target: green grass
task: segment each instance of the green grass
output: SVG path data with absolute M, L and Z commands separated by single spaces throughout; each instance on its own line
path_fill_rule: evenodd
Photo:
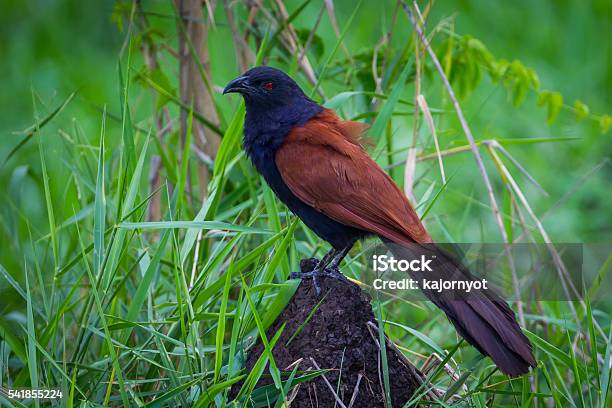
M 265 333 L 295 292 L 297 282 L 286 280 L 302 258 L 322 255 L 327 247 L 276 199 L 240 149 L 245 109 L 235 96 L 221 96 L 217 89 L 238 73 L 228 22 L 221 3 L 215 12 L 216 27 L 210 29 L 212 75 L 199 60 L 196 66 L 212 95 L 220 120 L 215 123 L 180 98 L 174 55 L 160 50 L 160 72 L 154 74 L 146 67 L 140 46 L 149 39 L 162 49 L 176 46 L 176 11 L 170 2 L 145 3 L 149 29 L 135 23 L 143 16 L 128 3 L 117 2 L 115 9 L 130 31 L 110 26 L 117 38 L 113 57 L 105 56 L 101 69 L 104 86 L 98 86 L 99 97 L 89 89 L 63 89 L 50 98 L 50 90 L 36 87 L 24 97 L 33 114 L 16 128 L 26 129 L 0 143 L 2 193 L 0 226 L 0 406 L 47 406 L 47 402 L 8 400 L 2 389 L 23 387 L 63 389 L 65 397 L 51 406 L 282 406 L 295 386 L 326 371 L 278 370 L 271 351 L 285 327 L 270 335 Z M 460 102 L 473 129 L 502 213 L 506 234 L 519 242 L 541 242 L 548 236 L 560 241 L 606 242 L 609 238 L 609 204 L 603 203 L 607 188 L 600 170 L 609 170 L 609 147 L 599 129 L 610 103 L 596 91 L 588 115 L 567 100 L 581 98 L 590 104 L 589 95 L 574 95 L 569 84 L 582 84 L 585 79 L 568 69 L 558 82 L 544 55 L 533 72 L 518 61 L 499 79 L 496 73 L 522 54 L 482 51 L 459 23 L 481 15 L 479 7 L 456 17 L 457 27 L 447 19 L 456 7 L 443 3 L 433 5 L 426 29 L 454 87 L 462 90 Z M 374 305 L 378 322 L 385 396 L 390 399 L 385 333 L 418 367 L 434 352 L 443 363 L 426 375 L 430 384 L 419 389 L 406 406 L 418 406 L 434 387 L 442 390 L 435 403 L 444 406 L 545 406 L 605 407 L 610 405 L 612 323 L 605 291 L 610 267 L 609 255 L 594 271 L 595 281 L 582 302 L 524 302 L 526 333 L 534 346 L 539 367 L 524 378 L 508 379 L 458 337 L 439 310 L 427 303 L 415 304 L 381 295 Z M 314 98 L 348 117 L 370 123 L 371 153 L 404 186 L 403 170 L 414 124 L 414 35 L 405 14 L 392 3 L 335 3 L 338 36 L 331 27 L 327 10 L 306 54 L 317 78 L 308 83 L 295 54 L 284 49 L 290 29 L 310 27 L 321 6 L 307 0 L 287 3 L 288 18 L 273 22 L 259 14 L 248 44 L 256 59 L 289 70 Z M 441 184 L 436 148 L 424 119 L 417 129 L 417 162 L 413 182 L 417 210 L 437 241 L 500 242 L 500 237 L 483 184 L 447 96 L 426 57 L 421 88 L 433 115 L 448 180 Z M 222 137 L 204 199 L 199 184 L 197 166 L 207 166 L 195 150 L 196 124 Z M 361 280 L 369 241 L 354 248 L 343 268 L 347 275 Z M 569 92 L 563 106 L 536 106 L 545 87 Z M 257 340 L 265 349 L 251 371 L 243 370 L 247 354 Z M 162 138 L 155 122 L 160 112 L 172 119 L 171 130 Z M 162 162 L 158 187 L 149 181 L 155 155 Z M 157 199 L 161 210 L 160 219 L 148 219 L 148 207 Z M 371 76 L 375 51 L 381 87 L 377 90 Z M 233 15 L 246 28 L 246 11 L 240 5 Z M 181 112 L 188 122 L 183 140 L 178 130 Z M 559 111 L 551 128 L 546 121 L 551 109 Z M 598 59 L 592 72 L 605 69 L 605 61 Z M 238 397 L 230 399 L 230 388 L 238 383 Z M 442 367 L 446 362 L 457 375 L 452 378 Z M 542 86 L 536 86 L 531 73 L 540 74 Z M 257 386 L 263 377 L 272 379 L 272 385 Z M 301 45 L 307 40 L 300 31 L 296 38 Z M 288 342 L 300 335 L 306 319 Z M 381 29 L 391 36 L 381 43 Z M 488 45 L 489 34 L 478 38 Z

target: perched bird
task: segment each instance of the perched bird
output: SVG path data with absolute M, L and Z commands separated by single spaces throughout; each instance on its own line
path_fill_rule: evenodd
M 435 245 L 410 203 L 393 181 L 366 152 L 359 142 L 359 137 L 366 127 L 361 123 L 341 120 L 334 111 L 324 108 L 305 95 L 297 83 L 282 71 L 271 67 L 261 66 L 249 70 L 226 86 L 223 93 L 239 93 L 243 96 L 246 107 L 243 144 L 246 154 L 280 200 L 320 237 L 331 244 L 332 249 L 308 275 L 315 278 L 320 274 L 339 273 L 337 267 L 357 240 L 371 236 L 379 236 L 397 256 L 408 256 L 408 252 L 400 249 L 415 246 L 431 253 L 436 253 L 446 262 L 439 262 L 434 275 L 441 278 L 453 276 L 469 278 L 469 271 Z M 493 292 L 487 292 L 476 297 L 464 298 L 458 293 L 448 294 L 425 291 L 425 295 L 444 312 L 460 334 L 483 354 L 490 356 L 502 372 L 512 376 L 524 374 L 537 365 L 529 341 L 522 332 L 512 311 L 504 300 Z

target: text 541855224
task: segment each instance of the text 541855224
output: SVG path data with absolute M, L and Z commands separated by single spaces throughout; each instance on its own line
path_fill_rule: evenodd
M 56 389 L 38 389 L 21 388 L 17 389 L 9 389 L 5 390 L 6 394 L 9 399 L 59 399 L 63 398 L 63 391 Z

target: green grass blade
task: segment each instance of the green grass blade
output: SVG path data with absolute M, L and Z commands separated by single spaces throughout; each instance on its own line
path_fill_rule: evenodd
M 125 148 L 127 159 L 126 169 L 133 170 L 135 159 L 135 151 L 132 125 L 129 107 L 130 74 L 132 59 L 133 37 L 132 37 L 130 29 L 127 47 L 128 53 L 127 57 L 125 77 L 124 77 L 120 62 L 117 67 L 120 84 L 121 125 L 121 132 L 123 144 Z
M 112 337 L 106 321 L 105 315 L 100 296 L 95 284 L 96 280 L 91 269 L 90 268 L 88 263 L 86 263 L 86 267 L 90 282 L 90 286 L 93 296 L 95 305 L 97 309 L 99 317 L 103 327 L 104 333 L 104 339 L 106 343 L 119 384 L 119 389 L 124 407 L 128 407 L 129 405 L 126 389 L 124 383 L 123 374 L 113 343 Z M 77 232 L 82 253 L 84 250 L 84 246 L 81 239 L 79 227 L 77 228 Z
M 145 405 L 145 407 L 150 408 L 157 408 L 166 406 L 170 406 L 167 403 L 179 395 L 192 386 L 197 384 L 201 379 L 197 378 L 179 386 L 168 391 L 163 394 L 150 403 Z
M 427 206 L 424 210 L 420 218 L 421 220 L 425 219 L 425 218 L 442 193 L 445 191 L 448 185 L 454 176 L 455 175 L 451 175 L 436 193 L 434 197 L 432 199 L 427 205 Z
M 34 389 L 39 388 L 38 375 L 38 369 L 36 345 L 36 332 L 34 323 L 34 319 L 32 307 L 32 300 L 27 271 L 27 267 L 25 268 L 26 300 L 27 322 L 26 329 L 28 340 L 27 352 L 28 368 L 30 376 L 30 386 Z M 39 401 L 34 399 L 35 406 L 39 407 Z
M 554 359 L 564 364 L 567 368 L 572 368 L 573 366 L 572 360 L 570 356 L 562 350 L 543 339 L 537 335 L 525 329 L 524 331 L 526 335 L 532 343 L 543 351 L 548 355 Z
M 49 183 L 49 177 L 47 169 L 43 146 L 41 137 L 38 138 L 39 144 L 39 150 L 44 191 L 47 214 L 52 248 L 56 272 L 60 266 L 59 253 L 59 245 L 57 235 L 54 209 L 52 196 Z
M 220 383 L 214 385 L 206 389 L 204 395 L 198 400 L 194 406 L 194 408 L 207 407 L 211 406 L 214 399 L 219 393 L 232 387 L 232 385 L 238 382 L 246 377 L 246 375 L 240 375 Z
M 264 370 L 269 361 L 269 356 L 268 352 L 263 352 L 259 357 L 252 369 L 248 374 L 239 392 L 238 393 L 237 398 L 251 393 L 263 373 Z M 269 342 L 269 348 L 270 350 L 274 348 L 278 340 L 282 334 L 286 325 L 284 322 L 277 332 Z
M 203 115 L 192 109 L 191 105 L 186 104 L 178 98 L 148 76 L 141 76 L 147 84 L 157 92 L 178 106 L 183 110 L 188 112 L 200 122 L 205 126 L 218 135 L 223 136 L 224 132 L 216 125 L 210 121 Z
M 187 119 L 187 127 L 184 145 L 183 143 L 182 160 L 180 170 L 180 175 L 178 185 L 178 201 L 177 208 L 179 211 L 183 209 L 185 187 L 189 165 L 191 146 L 192 140 L 193 118 L 194 111 L 192 105 L 189 111 Z
M 305 320 L 296 330 L 293 334 L 287 341 L 285 344 L 285 347 L 288 347 L 293 340 L 298 336 L 314 315 L 319 308 L 324 302 L 326 298 L 329 293 L 329 290 L 315 306 L 309 314 Z
M 249 289 L 242 277 L 242 283 L 245 294 L 258 329 L 259 335 L 265 349 L 265 353 L 268 359 L 270 367 L 270 373 L 277 389 L 282 390 L 282 384 L 279 370 L 276 364 L 272 353 L 272 349 L 268 341 L 262 321 L 257 311 L 256 306 L 251 297 L 249 291 Z
M 274 33 L 269 41 L 262 43 L 256 59 L 257 60 L 256 65 L 260 65 L 264 57 L 268 55 L 268 54 L 276 44 L 277 40 L 280 35 L 293 20 L 298 17 L 305 8 L 310 2 L 312 0 L 305 0 L 289 15 L 287 19 L 283 20 Z
M 225 330 L 226 314 L 229 295 L 229 291 L 231 287 L 231 281 L 232 274 L 230 270 L 226 274 L 225 283 L 221 299 L 221 304 L 219 312 L 219 317 L 217 326 L 216 341 L 215 362 L 214 375 L 213 380 L 215 383 L 219 380 L 220 376 L 223 358 L 223 346 L 225 335 Z
M 158 230 L 181 229 L 214 230 L 218 230 L 238 232 L 253 234 L 272 234 L 272 231 L 263 229 L 243 226 L 217 221 L 152 221 L 150 222 L 126 222 L 120 223 L 118 227 L 121 229 L 136 230 Z
M 15 336 L 12 329 L 2 317 L 0 317 L 0 339 L 3 339 L 9 346 L 11 350 L 15 355 L 22 363 L 27 364 L 27 355 L 22 343 L 20 339 Z
M 385 407 L 392 407 L 390 385 L 389 368 L 387 356 L 387 352 L 386 337 L 384 330 L 384 322 L 382 314 L 382 303 L 379 299 L 376 303 L 376 316 L 378 323 L 379 342 L 380 354 L 380 358 L 381 364 L 385 398 L 386 403 Z
M 343 29 L 332 50 L 327 57 L 320 70 L 317 81 L 310 94 L 311 98 L 316 93 L 318 89 L 326 71 L 330 63 L 343 41 L 353 20 L 360 8 L 363 0 L 359 0 L 359 2 L 354 6 L 353 11 Z
M 445 353 L 441 346 L 440 346 L 432 339 L 428 336 L 421 332 L 417 330 L 412 328 L 393 321 L 385 320 L 385 324 L 386 324 L 398 327 L 406 331 L 415 337 L 428 346 L 434 351 L 440 355 L 444 355 Z
M 74 91 L 53 111 L 48 115 L 40 121 L 36 123 L 24 131 L 25 135 L 23 139 L 8 153 L 0 167 L 1 168 L 14 156 L 16 152 L 20 150 L 28 141 L 56 116 L 72 101 L 75 96 L 77 92 Z
M 607 406 L 608 400 L 608 394 L 609 394 L 612 381 L 612 355 L 611 353 L 612 349 L 608 343 L 606 350 L 602 372 L 599 382 L 599 387 L 602 392 L 601 397 L 599 401 L 599 406 L 603 408 Z M 608 335 L 608 339 L 612 339 L 612 325 L 611 323 Z
M 375 151 L 380 151 L 385 143 L 386 139 L 382 136 L 387 124 L 391 119 L 395 106 L 398 102 L 403 89 L 409 74 L 413 68 L 413 56 L 406 63 L 387 100 L 368 132 L 369 135 L 378 140 Z
M 296 218 L 286 231 L 283 239 L 280 243 L 276 249 L 272 258 L 268 263 L 263 273 L 261 283 L 268 283 L 272 282 L 276 270 L 283 260 L 286 260 L 287 256 L 287 250 L 293 239 L 294 232 L 299 224 L 299 222 Z
M 127 192 L 122 209 L 121 219 L 125 220 L 134 209 L 134 204 L 138 195 L 138 191 L 140 186 L 140 182 L 142 177 L 142 172 L 150 139 L 150 131 L 146 139 L 142 149 L 132 177 L 129 184 Z
M 576 387 L 576 391 L 579 397 L 580 407 L 584 408 L 586 407 L 583 393 L 582 380 L 581 375 L 578 369 L 578 364 L 571 339 L 568 332 L 566 332 L 567 338 L 567 343 L 569 347 L 569 352 L 571 360 L 572 365 L 571 366 L 574 378 L 574 383 Z
M 589 346 L 591 354 L 591 364 L 593 373 L 595 378 L 600 379 L 600 373 L 598 359 L 598 354 L 595 327 L 595 321 L 592 312 L 590 299 L 587 293 L 585 297 L 584 301 L 586 305 L 586 309 L 587 313 L 586 317 L 587 321 L 586 324 L 588 329 L 589 337 Z M 597 396 L 601 397 L 601 389 L 598 387 L 596 387 Z
M 612 253 L 610 253 L 605 261 L 599 269 L 597 274 L 587 293 L 589 298 L 594 299 L 601 285 L 606 279 L 609 272 L 612 268 Z
M 143 276 L 139 283 L 137 290 L 132 299 L 124 320 L 133 321 L 137 320 L 138 315 L 147 295 L 154 277 L 160 265 L 161 259 L 170 235 L 170 231 L 164 231 L 160 239 L 158 247 Z M 123 343 L 125 343 L 132 331 L 132 328 L 128 328 L 121 337 Z
M 106 108 L 102 117 L 102 121 L 100 137 L 100 145 L 98 161 L 94 207 L 94 250 L 93 254 L 94 264 L 94 274 L 101 277 L 102 271 L 102 262 L 104 255 L 104 238 L 106 211 L 105 184 L 104 152 L 105 148 L 104 139 L 105 139 L 106 115 Z

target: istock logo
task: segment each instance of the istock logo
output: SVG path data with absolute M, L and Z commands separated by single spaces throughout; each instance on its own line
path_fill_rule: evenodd
M 398 271 L 405 272 L 410 271 L 419 272 L 432 271 L 430 264 L 436 256 L 432 256 L 429 260 L 422 254 L 419 259 L 414 259 L 410 260 L 402 259 L 397 260 L 393 256 L 383 255 L 373 255 L 373 270 L 377 272 L 394 272 Z

